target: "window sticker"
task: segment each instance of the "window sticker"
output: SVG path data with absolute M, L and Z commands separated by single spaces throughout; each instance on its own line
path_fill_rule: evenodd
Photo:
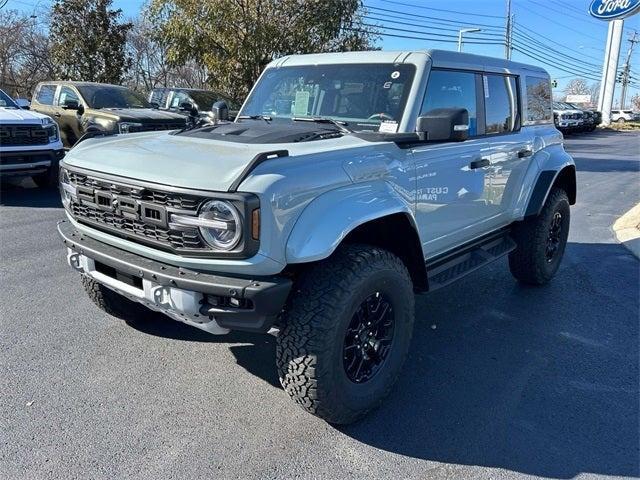
M 295 103 L 293 113 L 296 116 L 308 116 L 308 109 L 310 97 L 310 93 L 307 91 L 297 91 L 295 95 Z
M 384 120 L 386 121 L 382 121 L 379 128 L 379 132 L 384 133 L 397 133 L 398 128 L 398 124 L 396 121 Z
M 390 89 L 393 83 L 394 82 L 389 81 L 387 82 L 385 82 L 383 86 L 384 89 Z
M 400 73 L 399 71 L 395 71 L 391 73 L 391 77 L 392 79 L 396 79 L 400 77 Z
M 484 76 L 483 75 L 484 90 L 485 98 L 490 98 L 489 88 L 488 77 Z

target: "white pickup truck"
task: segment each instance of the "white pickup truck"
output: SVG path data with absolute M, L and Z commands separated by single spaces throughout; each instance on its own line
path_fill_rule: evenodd
M 14 100 L 0 89 L 0 175 L 4 177 L 9 176 L 31 176 L 37 185 L 43 188 L 56 186 L 58 178 L 58 164 L 64 155 L 64 151 L 57 124 L 48 116 L 39 113 L 21 109 Z

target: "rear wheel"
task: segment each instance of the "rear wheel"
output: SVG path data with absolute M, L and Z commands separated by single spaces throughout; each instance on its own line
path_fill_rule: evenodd
M 622 118 L 622 117 L 618 119 L 617 122 L 619 124 L 624 124 L 626 120 L 624 119 L 626 118 Z
M 361 245 L 349 245 L 341 248 L 329 259 L 316 265 L 302 275 L 297 283 L 294 295 L 285 310 L 284 327 L 277 339 L 277 365 L 281 383 L 285 390 L 303 409 L 332 423 L 345 424 L 355 421 L 379 405 L 397 380 L 409 347 L 414 322 L 414 297 L 411 279 L 403 262 L 389 252 L 378 248 Z
M 514 229 L 513 236 L 518 247 L 509 254 L 509 264 L 511 272 L 516 279 L 523 283 L 535 285 L 543 285 L 551 280 L 559 268 L 565 249 L 569 231 L 570 219 L 570 206 L 566 191 L 555 187 L 550 193 L 546 202 L 540 214 L 522 222 Z

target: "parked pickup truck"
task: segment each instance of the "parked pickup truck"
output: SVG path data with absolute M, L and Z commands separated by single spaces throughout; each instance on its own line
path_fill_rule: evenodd
M 553 102 L 554 120 L 557 129 L 564 133 L 570 133 L 580 131 L 582 131 L 584 126 L 584 115 L 582 111 L 567 105 L 561 102 Z
M 0 90 L 0 176 L 5 177 L 21 177 L 30 176 L 38 186 L 44 188 L 58 185 L 58 163 L 64 155 L 64 151 L 57 125 L 49 116 L 21 109 L 4 91 Z
M 192 117 L 204 117 L 205 120 L 212 115 L 212 106 L 217 102 L 225 102 L 229 111 L 230 118 L 234 119 L 238 112 L 240 106 L 238 103 L 224 95 L 212 91 L 206 90 L 186 88 L 165 88 L 159 87 L 153 89 L 149 94 L 149 103 L 162 110 L 168 110 Z
M 541 68 L 498 59 L 445 51 L 357 52 L 291 56 L 270 62 L 245 101 L 237 120 L 179 132 L 157 132 L 86 139 L 68 153 L 61 172 L 61 191 L 67 219 L 58 225 L 71 267 L 80 273 L 87 294 L 102 310 L 125 318 L 151 309 L 216 335 L 235 330 L 277 332 L 276 365 L 284 390 L 305 410 L 335 424 L 351 423 L 381 403 L 396 381 L 408 351 L 414 323 L 414 295 L 437 290 L 505 255 L 512 273 L 523 284 L 541 285 L 550 281 L 559 268 L 569 232 L 570 205 L 576 202 L 575 165 L 563 147 L 563 137 L 554 126 L 549 75 Z
M 70 148 L 84 135 L 92 136 L 107 133 L 130 133 L 163 130 L 176 130 L 186 126 L 186 118 L 180 114 L 153 109 L 143 96 L 127 88 L 121 86 L 89 82 L 49 81 L 36 85 L 30 109 L 51 116 L 58 122 L 65 147 Z

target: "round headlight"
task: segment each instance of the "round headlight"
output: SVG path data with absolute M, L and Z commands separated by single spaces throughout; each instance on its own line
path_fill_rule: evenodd
M 218 200 L 210 200 L 203 205 L 200 210 L 199 218 L 205 220 L 214 220 L 227 224 L 223 227 L 200 227 L 199 230 L 203 238 L 208 244 L 216 249 L 223 250 L 230 250 L 236 246 L 241 238 L 242 230 L 242 226 L 240 216 L 236 208 L 229 202 Z

